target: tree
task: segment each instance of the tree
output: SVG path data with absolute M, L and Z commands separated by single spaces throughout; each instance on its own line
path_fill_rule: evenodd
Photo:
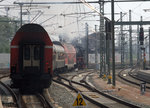
M 13 22 L 11 22 L 11 19 L 7 17 L 0 16 L 0 53 L 9 53 L 10 51 L 10 43 L 11 39 L 14 35 L 16 31 L 15 32 L 16 28 L 16 24 Z

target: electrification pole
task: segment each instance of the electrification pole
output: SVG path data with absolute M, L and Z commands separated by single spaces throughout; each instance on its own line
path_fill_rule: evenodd
M 141 51 L 142 49 L 141 53 L 142 52 L 141 56 L 142 56 L 143 65 L 143 69 L 147 68 L 146 67 L 146 57 L 144 43 L 144 28 L 142 27 L 142 23 L 140 29 L 139 41 L 140 39 Z M 142 22 L 142 16 L 141 18 L 141 22 Z
M 97 25 L 95 25 L 95 68 L 97 71 L 98 67 L 98 58 L 97 55 L 98 57 L 97 46 Z
M 86 66 L 88 69 L 88 24 L 87 23 L 85 24 L 86 28 L 85 26 L 86 30 L 86 38 L 87 36 L 86 41 Z
M 22 25 L 22 8 L 23 4 L 19 4 L 20 8 L 20 28 Z
M 112 31 L 111 29 L 112 33 L 112 72 L 113 84 L 112 82 L 113 86 L 116 86 L 116 82 L 115 79 L 116 81 L 115 76 L 115 40 L 114 27 L 114 0 L 111 0 L 111 15 L 112 13 L 111 17 L 112 21 L 112 26 L 111 24 L 112 28 L 111 26 Z
M 150 65 L 150 26 L 149 28 L 149 67 Z
M 130 66 L 132 67 L 133 66 L 133 62 L 132 49 L 132 27 L 133 26 L 129 25 L 129 32 L 130 38 L 129 36 L 130 48 Z M 129 22 L 131 22 L 131 10 L 129 10 Z
M 100 77 L 101 77 L 105 74 L 106 74 L 105 70 L 106 72 L 105 67 L 105 39 L 103 31 L 104 33 L 104 17 L 100 16 Z M 103 16 L 104 14 L 104 2 L 99 2 L 100 6 L 100 12 Z M 101 1 L 105 1 L 103 0 L 98 0 Z
M 111 21 L 107 21 L 106 19 L 105 24 L 106 38 L 106 63 L 108 68 L 107 69 L 108 85 L 109 84 L 111 84 L 111 80 L 110 69 L 110 49 L 111 35 Z
M 139 25 L 137 25 L 137 63 L 139 66 L 140 55 L 140 51 L 139 38 Z
M 123 29 L 123 25 L 120 25 L 121 39 L 121 66 L 123 69 L 124 65 L 124 40 Z M 120 12 L 120 22 L 122 22 L 122 12 Z

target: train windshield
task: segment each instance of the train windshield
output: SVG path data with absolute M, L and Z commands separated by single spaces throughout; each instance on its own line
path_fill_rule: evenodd
M 30 47 L 26 45 L 24 48 L 24 58 L 25 60 L 29 60 L 30 58 Z
M 27 45 L 29 44 L 23 46 L 23 55 L 24 53 L 23 58 L 23 63 L 24 71 L 26 71 L 31 70 L 29 71 L 33 70 L 32 71 L 36 70 L 40 70 L 40 45 Z

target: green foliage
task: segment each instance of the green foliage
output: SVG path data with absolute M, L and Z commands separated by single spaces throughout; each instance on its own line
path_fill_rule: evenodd
M 10 51 L 10 42 L 12 37 L 14 36 L 15 32 L 16 24 L 14 22 L 10 22 L 10 18 L 6 17 L 4 17 L 0 16 L 0 53 L 9 53 Z

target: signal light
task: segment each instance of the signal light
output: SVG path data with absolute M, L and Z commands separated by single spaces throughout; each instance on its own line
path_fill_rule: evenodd
M 139 36 L 140 45 L 143 45 L 144 37 L 144 32 L 143 27 L 140 27 L 140 31 Z
M 107 21 L 106 19 L 105 23 L 105 27 L 106 35 L 106 40 L 111 40 L 111 21 Z

